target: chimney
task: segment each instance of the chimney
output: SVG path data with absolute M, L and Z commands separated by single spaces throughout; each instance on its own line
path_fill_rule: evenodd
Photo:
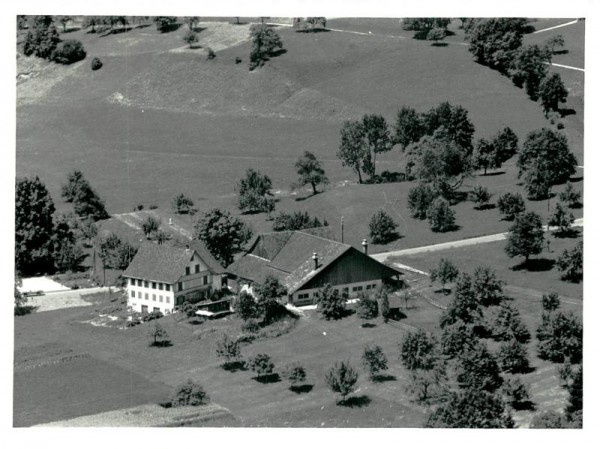
M 363 239 L 362 243 L 364 255 L 368 255 L 368 243 L 366 239 Z
M 173 226 L 171 225 L 173 225 L 172 218 L 169 218 L 169 225 Z
M 316 252 L 314 252 L 312 258 L 314 262 L 314 270 L 317 270 L 319 265 L 318 264 L 318 256 Z
M 189 244 L 186 244 L 185 247 L 186 254 L 189 253 L 190 249 L 190 248 Z

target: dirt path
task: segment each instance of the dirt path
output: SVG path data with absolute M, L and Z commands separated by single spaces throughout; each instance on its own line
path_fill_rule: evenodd
M 91 304 L 83 298 L 86 295 L 99 292 L 108 291 L 110 287 L 94 287 L 94 288 L 71 290 L 47 293 L 43 295 L 30 297 L 27 302 L 26 305 L 36 307 L 36 312 L 42 312 L 73 307 L 87 306 Z
M 500 234 L 495 234 L 472 238 L 419 247 L 393 251 L 370 255 L 376 260 L 382 262 L 391 257 L 416 254 L 425 252 L 436 251 L 453 248 L 456 248 L 485 243 L 488 243 L 505 240 L 507 236 L 507 233 L 498 233 Z M 579 218 L 574 221 L 573 226 L 576 227 L 583 227 L 583 218 Z M 549 231 L 556 230 L 556 227 L 550 227 Z M 544 225 L 544 230 L 548 232 L 548 227 Z

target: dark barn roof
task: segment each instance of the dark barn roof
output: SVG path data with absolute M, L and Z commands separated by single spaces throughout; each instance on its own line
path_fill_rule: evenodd
M 259 236 L 246 254 L 228 267 L 228 271 L 244 279 L 260 283 L 269 274 L 278 278 L 287 289 L 290 294 L 301 288 L 305 284 L 324 270 L 348 251 L 358 251 L 346 244 L 300 231 L 272 233 Z M 318 253 L 318 266 L 315 271 L 313 253 Z M 381 264 L 373 259 L 369 258 L 369 262 Z M 386 266 L 388 270 L 395 272 L 398 271 Z

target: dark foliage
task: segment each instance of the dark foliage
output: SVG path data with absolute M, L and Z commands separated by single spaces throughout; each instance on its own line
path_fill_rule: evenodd
M 454 289 L 454 298 L 440 319 L 440 327 L 443 328 L 461 321 L 466 324 L 478 324 L 481 322 L 482 312 L 480 303 L 473 288 L 473 281 L 470 275 L 462 272 L 459 276 Z
M 583 241 L 580 241 L 572 250 L 565 249 L 557 261 L 558 268 L 561 273 L 562 279 L 577 283 L 583 279 Z
M 326 373 L 326 381 L 329 387 L 333 392 L 338 393 L 342 396 L 342 401 L 345 402 L 348 395 L 353 392 L 358 379 L 358 374 L 347 360 L 346 361 L 338 362 Z
M 372 216 L 369 225 L 369 230 L 371 242 L 377 244 L 386 244 L 398 238 L 398 234 L 396 230 L 397 225 L 390 216 L 384 209 L 380 209 Z
M 91 62 L 91 69 L 94 71 L 99 70 L 103 65 L 102 61 L 97 57 L 94 57 Z
M 281 212 L 274 219 L 272 227 L 274 231 L 293 231 L 314 228 L 323 226 L 323 223 L 316 217 L 311 217 L 307 212 L 296 211 L 291 213 Z
M 421 220 L 427 218 L 427 211 L 436 197 L 437 195 L 436 191 L 428 184 L 421 183 L 410 189 L 408 195 L 408 206 L 412 216 Z
M 177 21 L 177 17 L 171 16 L 158 16 L 154 18 L 155 25 L 156 23 L 156 28 L 159 32 L 164 33 L 175 30 L 178 26 Z
M 521 343 L 515 339 L 511 339 L 513 340 L 506 342 L 501 345 L 496 357 L 499 368 L 503 371 L 511 373 L 526 373 L 529 369 L 529 361 L 526 347 Z
M 495 359 L 483 343 L 476 343 L 472 349 L 468 351 L 464 351 L 458 356 L 457 376 L 457 380 L 461 389 L 465 389 L 484 390 L 493 393 L 501 386 L 503 382 L 498 365 Z
M 536 331 L 536 336 L 538 340 L 538 351 L 540 358 L 557 363 L 561 363 L 568 359 L 572 363 L 579 363 L 582 358 L 583 332 L 581 320 L 571 313 L 565 314 L 559 311 L 552 312 L 543 312 L 542 317 L 542 321 Z
M 322 316 L 327 320 L 337 320 L 347 316 L 347 311 L 345 305 L 345 300 L 339 293 L 338 289 L 333 289 L 331 285 L 328 283 L 325 287 L 317 292 L 315 301 Z
M 24 54 L 27 56 L 33 55 L 45 59 L 51 59 L 52 55 L 60 41 L 57 30 L 54 25 L 52 16 L 34 16 L 29 26 L 29 30 L 27 33 L 23 49 Z
M 171 403 L 172 407 L 189 406 L 197 406 L 207 404 L 209 397 L 201 385 L 191 379 L 189 379 L 179 386 L 176 390 Z
M 437 232 L 448 232 L 456 229 L 455 218 L 456 214 L 455 211 L 450 208 L 450 203 L 443 198 L 436 198 L 431 204 L 427 210 L 427 218 L 432 231 Z
M 195 214 L 194 204 L 193 200 L 182 193 L 174 198 L 172 202 L 172 208 L 175 213 L 180 214 Z
M 422 330 L 412 332 L 408 332 L 400 346 L 400 358 L 403 364 L 407 369 L 412 371 L 417 370 L 432 370 L 438 356 L 436 351 L 437 343 L 436 338 Z
M 295 164 L 296 171 L 299 177 L 297 181 L 296 185 L 302 187 L 306 185 L 311 185 L 314 194 L 317 195 L 317 186 L 320 184 L 326 185 L 329 181 L 321 164 L 313 153 L 305 151 Z
M 56 62 L 63 64 L 69 64 L 77 62 L 84 59 L 87 54 L 81 42 L 77 40 L 66 40 L 57 44 L 56 49 L 52 52 L 51 59 Z
M 516 216 L 515 222 L 510 228 L 508 234 L 507 243 L 505 247 L 505 252 L 511 257 L 524 256 L 526 261 L 529 261 L 529 256 L 541 253 L 544 248 L 545 240 L 541 217 L 536 212 L 526 212 Z
M 250 61 L 249 69 L 253 70 L 257 67 L 262 66 L 269 57 L 274 55 L 276 49 L 283 49 L 283 44 L 281 38 L 271 27 L 263 24 L 255 24 L 250 27 L 251 46 Z
M 519 311 L 517 309 L 506 302 L 502 302 L 499 306 L 495 308 L 489 321 L 488 329 L 492 337 L 499 341 L 508 341 L 514 339 L 521 343 L 527 343 L 531 337 L 530 333 L 522 321 Z
M 507 192 L 499 197 L 497 204 L 498 209 L 503 215 L 505 220 L 511 221 L 519 214 L 525 211 L 525 203 L 523 197 L 518 193 L 513 193 Z

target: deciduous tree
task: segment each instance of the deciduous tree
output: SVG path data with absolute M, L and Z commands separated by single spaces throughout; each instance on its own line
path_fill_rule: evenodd
M 583 277 L 583 241 L 580 241 L 572 250 L 565 249 L 557 261 L 557 265 L 563 279 L 573 282 L 579 282 Z
M 448 201 L 442 198 L 436 198 L 431 204 L 427 210 L 427 219 L 433 232 L 445 232 L 453 230 L 455 227 L 455 211 L 451 209 Z
M 564 190 L 559 194 L 559 198 L 561 202 L 565 203 L 569 208 L 579 208 L 582 206 L 581 201 L 581 195 L 582 197 L 581 191 L 577 191 L 570 182 L 567 182 Z
M 238 196 L 238 206 L 241 211 L 248 213 L 266 211 L 266 207 L 265 198 L 271 195 L 272 182 L 270 178 L 256 170 L 250 168 L 246 170 L 245 177 L 238 182 L 236 189 Z
M 441 258 L 439 261 L 438 266 L 430 271 L 430 277 L 432 282 L 439 280 L 442 286 L 442 290 L 445 290 L 446 283 L 453 282 L 458 277 L 459 271 L 456 265 L 449 259 Z
M 425 132 L 421 119 L 421 117 L 414 108 L 404 106 L 398 111 L 394 129 L 395 133 L 394 139 L 395 143 L 400 144 L 403 151 L 411 144 L 419 141 L 424 136 Z
M 389 214 L 384 209 L 380 209 L 372 216 L 369 225 L 369 232 L 372 243 L 379 244 L 386 244 L 398 238 L 398 234 L 396 230 L 397 225 Z
M 197 406 L 206 404 L 208 402 L 209 398 L 203 387 L 199 383 L 192 380 L 193 379 L 189 379 L 182 384 L 178 386 L 171 402 L 171 407 L 192 406 Z
M 251 48 L 250 59 L 250 70 L 254 70 L 257 66 L 262 66 L 267 59 L 272 56 L 277 48 L 283 48 L 283 44 L 280 36 L 269 26 L 262 24 L 255 24 L 250 27 Z
M 344 317 L 346 313 L 345 300 L 339 293 L 338 289 L 333 289 L 331 285 L 329 283 L 323 288 L 315 293 L 316 297 L 315 301 L 322 316 L 327 320 L 336 320 Z
M 545 78 L 541 83 L 539 87 L 539 96 L 545 112 L 554 111 L 558 111 L 559 107 L 559 103 L 565 103 L 568 95 L 568 91 L 563 83 L 562 79 L 558 73 L 555 73 L 550 76 Z
M 507 192 L 499 197 L 497 204 L 498 209 L 504 215 L 503 219 L 511 221 L 519 214 L 525 211 L 525 202 L 522 196 L 518 193 L 513 193 Z
M 363 365 L 369 372 L 370 376 L 372 380 L 382 371 L 386 371 L 388 368 L 388 361 L 386 356 L 382 348 L 378 345 L 374 345 L 372 346 L 366 346 L 364 349 L 361 360 Z
M 550 218 L 548 223 L 550 226 L 554 226 L 558 228 L 556 235 L 560 236 L 564 236 L 569 235 L 572 231 L 571 227 L 575 219 L 573 214 L 562 204 L 560 202 L 555 205 L 555 208 Z
M 545 240 L 541 217 L 536 212 L 526 212 L 516 216 L 514 224 L 510 228 L 508 232 L 507 243 L 505 247 L 505 251 L 511 258 L 517 256 L 524 256 L 527 263 L 530 256 L 541 253 L 544 248 Z
M 411 214 L 414 218 L 423 219 L 427 218 L 427 211 L 438 194 L 435 191 L 429 184 L 419 183 L 418 185 L 410 189 L 407 198 L 408 202 L 408 206 L 411 212 Z
M 408 332 L 400 345 L 400 358 L 404 366 L 410 371 L 419 370 L 432 370 L 438 357 L 436 348 L 437 344 L 436 338 L 422 330 Z
M 203 214 L 194 225 L 194 237 L 204 242 L 208 249 L 224 267 L 232 264 L 234 254 L 241 251 L 246 243 L 251 238 L 251 232 L 247 225 L 237 218 L 234 217 L 227 211 L 215 208 Z
M 333 392 L 338 393 L 342 396 L 342 402 L 345 402 L 347 396 L 354 391 L 355 385 L 358 380 L 358 374 L 347 360 L 342 362 L 338 362 L 326 373 L 326 381 L 329 387 Z
M 301 187 L 310 184 L 314 195 L 318 194 L 317 187 L 320 184 L 324 185 L 329 183 L 329 181 L 325 174 L 324 170 L 314 154 L 308 151 L 305 151 L 295 164 L 296 171 L 299 177 L 296 184 Z

